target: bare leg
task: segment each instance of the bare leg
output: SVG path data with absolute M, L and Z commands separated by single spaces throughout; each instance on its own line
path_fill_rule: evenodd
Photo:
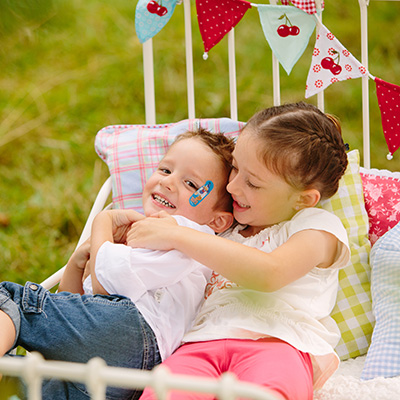
M 12 347 L 15 341 L 16 336 L 16 332 L 14 324 L 11 319 L 7 314 L 0 310 L 0 357 L 7 353 Z

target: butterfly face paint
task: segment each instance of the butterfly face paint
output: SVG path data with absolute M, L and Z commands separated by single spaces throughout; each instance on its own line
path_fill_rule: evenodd
M 207 182 L 193 193 L 189 200 L 190 205 L 194 207 L 198 205 L 202 201 L 203 201 L 206 196 L 210 193 L 214 186 L 213 182 L 211 181 L 205 181 Z

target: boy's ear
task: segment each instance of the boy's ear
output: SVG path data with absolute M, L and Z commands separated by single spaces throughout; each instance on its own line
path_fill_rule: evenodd
M 207 224 L 210 228 L 214 230 L 214 232 L 219 233 L 223 232 L 228 229 L 232 225 L 234 220 L 233 215 L 231 212 L 221 211 L 217 211 L 214 216 L 212 220 Z
M 319 191 L 316 189 L 310 189 L 302 191 L 296 204 L 296 209 L 301 209 L 306 208 L 313 207 L 317 205 L 319 201 L 321 196 Z

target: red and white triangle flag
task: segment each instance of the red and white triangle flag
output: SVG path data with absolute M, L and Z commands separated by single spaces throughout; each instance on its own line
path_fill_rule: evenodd
M 222 40 L 223 37 L 241 20 L 248 9 L 251 8 L 251 3 L 244 0 L 196 0 L 197 17 L 200 31 L 204 45 L 205 53 L 204 58 L 207 58 L 207 54 L 209 50 Z
M 317 11 L 316 7 L 315 0 L 281 0 L 282 5 L 288 5 L 291 3 L 298 8 L 302 9 L 304 11 L 309 14 L 313 14 L 317 13 Z M 324 2 L 321 3 L 322 11 L 324 8 Z
M 322 23 L 317 25 L 318 32 L 312 58 L 311 65 L 307 79 L 306 88 L 306 93 L 305 97 L 307 98 L 323 90 L 330 85 L 335 82 L 357 78 L 368 75 L 368 71 L 337 39 Z
M 393 158 L 393 154 L 400 146 L 400 86 L 395 85 L 384 81 L 378 78 L 375 78 L 378 102 L 381 114 L 382 125 L 385 138 L 389 151 L 387 157 L 389 160 Z

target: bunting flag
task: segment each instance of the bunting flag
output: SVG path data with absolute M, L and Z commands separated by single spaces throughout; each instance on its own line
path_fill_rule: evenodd
M 311 35 L 315 28 L 316 22 L 314 17 L 295 7 L 291 6 L 269 5 L 258 5 L 257 7 L 263 31 L 271 49 L 289 76 L 294 65 L 303 53 L 307 46 Z
M 178 0 L 139 0 L 137 4 L 135 15 L 135 29 L 140 42 L 143 43 L 154 36 L 163 29 L 171 17 L 175 9 Z
M 334 82 L 357 78 L 368 74 L 367 70 L 336 38 L 323 24 L 319 24 L 318 32 L 315 46 L 312 57 L 311 66 L 308 74 L 306 86 L 306 93 L 305 97 L 307 98 L 323 90 Z
M 204 58 L 206 59 L 209 50 L 222 40 L 223 37 L 241 20 L 248 9 L 251 8 L 251 3 L 244 0 L 196 0 L 197 17 L 200 31 L 204 45 L 205 53 Z
M 380 110 L 383 130 L 386 142 L 390 153 L 387 156 L 388 160 L 392 159 L 394 153 L 400 146 L 400 86 L 389 83 L 375 77 L 376 88 L 377 92 L 378 103 Z
M 281 0 L 282 5 L 289 5 L 289 3 L 291 3 L 296 7 L 304 11 L 309 14 L 313 14 L 317 13 L 316 5 L 315 4 L 315 0 Z M 321 8 L 321 12 L 324 8 L 324 2 L 322 0 Z

